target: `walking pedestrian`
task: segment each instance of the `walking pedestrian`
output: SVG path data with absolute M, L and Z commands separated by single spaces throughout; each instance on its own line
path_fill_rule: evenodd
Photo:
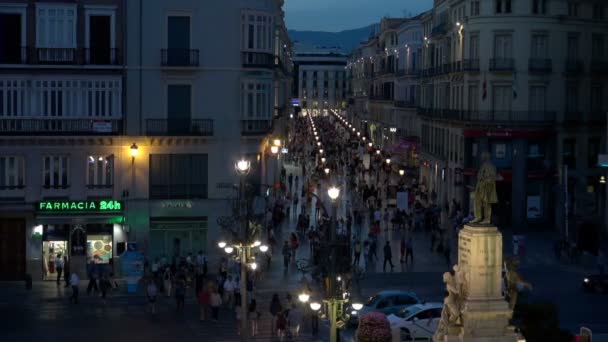
M 291 250 L 287 240 L 285 240 L 284 243 L 282 250 L 282 254 L 284 259 L 284 269 L 287 270 L 289 265 L 289 262 L 291 258 Z
M 70 270 L 70 264 L 67 255 L 65 255 L 63 256 L 64 264 L 64 271 L 63 269 L 64 274 L 65 288 L 69 287 L 69 281 L 71 273 Z
M 406 243 L 406 256 L 405 260 L 407 266 L 408 260 L 412 259 L 411 260 L 412 265 L 414 263 L 413 246 L 413 242 L 411 237 L 409 237 Z
M 185 299 L 186 284 L 185 277 L 184 275 L 180 275 L 175 282 L 175 291 L 176 307 L 176 311 L 179 312 L 183 311 Z
M 277 318 L 278 314 L 282 311 L 282 308 L 279 297 L 277 293 L 274 293 L 272 298 L 271 300 L 270 307 L 269 309 L 272 316 L 271 321 L 271 334 L 274 336 L 276 332 L 277 328 Z
M 211 290 L 210 302 L 212 317 L 212 319 L 216 322 L 218 321 L 219 313 L 219 309 L 222 304 L 222 300 L 215 286 L 213 286 Z
M 251 326 L 251 336 L 254 337 L 258 334 L 258 322 L 260 315 L 260 313 L 257 308 L 257 301 L 253 298 L 252 298 L 249 304 L 248 310 L 250 326 Z
M 400 263 L 404 263 L 405 261 L 406 247 L 406 243 L 405 236 L 402 235 L 401 239 L 400 240 Z
M 199 318 L 200 321 L 206 321 L 208 318 L 208 314 L 210 305 L 211 295 L 207 286 L 203 285 L 200 292 L 198 294 L 198 300 L 200 313 Z
M 149 279 L 146 291 L 148 300 L 150 313 L 155 316 L 156 310 L 155 308 L 156 304 L 156 300 L 158 293 L 158 288 L 154 279 Z
M 57 274 L 56 284 L 59 286 L 60 285 L 61 281 L 62 272 L 64 267 L 64 262 L 62 258 L 61 254 L 57 254 L 57 255 L 55 259 L 55 266 Z
M 100 291 L 101 291 L 102 300 L 103 304 L 107 304 L 106 303 L 107 292 L 111 289 L 112 285 L 108 275 L 107 273 L 104 273 L 101 278 L 99 282 Z
M 237 335 L 241 335 L 241 328 L 242 324 L 241 323 L 241 319 L 247 319 L 246 317 L 242 317 L 241 314 L 241 302 L 240 300 L 236 302 L 235 309 L 235 319 Z M 245 334 L 247 334 L 246 330 L 244 333 Z
M 360 240 L 357 239 L 355 242 L 354 247 L 354 266 L 358 267 L 359 265 L 360 256 L 361 252 L 361 244 Z
M 223 285 L 224 295 L 224 302 L 228 307 L 232 308 L 234 304 L 234 292 L 236 288 L 236 283 L 233 281 L 232 276 L 228 276 Z
M 297 305 L 293 303 L 289 312 L 289 325 L 291 336 L 294 340 L 298 338 L 302 323 L 303 315 L 302 309 Z
M 291 251 L 291 261 L 292 263 L 295 262 L 297 250 L 299 246 L 299 243 L 297 235 L 295 233 L 291 233 L 290 237 Z
M 171 267 L 167 266 L 166 265 L 163 275 L 163 286 L 166 294 L 166 298 L 171 296 L 172 285 L 173 281 L 173 276 L 171 271 Z
M 88 276 L 89 280 L 88 285 L 86 291 L 88 296 L 89 295 L 90 295 L 92 291 L 95 295 L 99 292 L 98 281 L 98 268 L 93 259 L 91 261 L 88 268 Z
M 386 266 L 387 262 L 389 263 L 391 267 L 391 272 L 394 268 L 394 266 L 392 262 L 392 253 L 390 243 L 389 241 L 386 241 L 386 243 L 384 247 L 384 256 L 383 271 L 386 272 Z
M 76 304 L 78 304 L 78 300 L 79 288 L 80 279 L 76 273 L 72 273 L 70 277 L 70 285 L 72 289 L 72 294 L 70 298 L 70 302 Z
M 450 244 L 448 239 L 445 239 L 443 245 L 443 252 L 446 262 L 448 266 L 451 266 L 451 249 Z

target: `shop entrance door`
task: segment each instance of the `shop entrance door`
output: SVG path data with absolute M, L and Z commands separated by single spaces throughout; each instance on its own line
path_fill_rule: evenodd
M 0 220 L 0 280 L 23 280 L 26 272 L 26 262 L 25 219 L 17 218 L 6 218 Z
M 161 222 L 155 221 L 151 222 L 150 234 L 151 246 L 150 254 L 154 257 L 159 257 L 166 256 L 169 261 L 174 260 L 179 261 L 180 257 L 185 257 L 190 253 L 195 256 L 200 250 L 205 251 L 206 247 L 207 222 L 205 218 L 203 221 L 185 222 L 171 222 L 165 221 Z

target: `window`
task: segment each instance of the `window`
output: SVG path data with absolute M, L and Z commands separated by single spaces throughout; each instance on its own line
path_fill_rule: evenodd
M 597 3 L 593 5 L 593 19 L 598 20 L 603 20 L 605 15 L 605 7 L 604 5 L 600 3 Z
M 12 5 L 3 4 L 0 8 L 0 64 L 19 64 L 25 62 L 26 53 L 25 49 L 26 43 L 26 10 L 27 6 L 21 6 L 18 4 L 11 6 Z
M 592 35 L 592 60 L 603 60 L 605 55 L 604 50 L 604 34 L 595 33 L 593 34 Z
M 512 101 L 513 95 L 512 86 L 505 86 L 502 85 L 498 86 L 493 86 L 493 110 L 497 112 L 510 112 L 511 108 Z
M 113 174 L 114 158 L 113 154 L 108 156 L 89 156 L 87 159 L 87 186 L 91 188 L 111 187 L 113 184 Z
M 577 17 L 578 15 L 578 3 L 575 1 L 569 1 L 568 4 L 568 16 Z
M 36 47 L 40 49 L 38 53 L 38 58 L 42 61 L 65 62 L 70 62 L 74 60 L 74 50 L 76 47 L 76 5 L 63 5 L 37 4 L 36 7 Z
M 25 185 L 25 175 L 24 158 L 19 156 L 0 156 L 0 189 L 23 188 Z
M 477 84 L 473 84 L 475 85 L 469 85 L 468 98 L 468 110 L 471 111 L 477 111 L 479 108 L 480 97 L 478 88 L 479 88 Z
M 569 34 L 567 40 L 567 59 L 570 61 L 574 61 L 578 60 L 579 38 L 578 34 Z
M 494 59 L 501 60 L 508 59 L 512 57 L 512 35 L 508 34 L 499 34 L 495 36 L 494 55 Z
M 242 118 L 252 120 L 269 120 L 272 118 L 273 106 L 272 97 L 273 89 L 272 80 L 260 79 L 246 79 L 241 81 L 241 112 Z
M 120 79 L 83 80 L 69 80 L 37 79 L 29 81 L 0 78 L 0 116 L 27 116 L 60 117 L 64 116 L 77 117 L 122 117 L 122 112 L 121 96 L 122 92 Z
M 530 93 L 529 108 L 530 112 L 544 112 L 546 108 L 546 86 L 530 86 Z
M 274 53 L 274 17 L 271 15 L 263 12 L 246 10 L 242 12 L 241 17 L 242 33 L 241 31 L 242 41 L 241 46 L 242 50 L 252 50 L 269 53 Z
M 546 14 L 546 0 L 532 0 L 532 13 L 535 14 Z
M 562 154 L 563 164 L 568 166 L 571 169 L 576 168 L 576 140 L 573 138 L 568 138 L 563 140 L 563 145 Z
M 600 154 L 600 138 L 594 137 L 595 138 L 590 138 L 588 141 L 588 167 L 590 168 L 594 168 L 598 166 L 598 154 Z
M 548 55 L 547 35 L 543 34 L 533 34 L 532 36 L 531 57 L 534 59 L 546 59 Z
M 602 113 L 603 107 L 602 95 L 603 93 L 603 87 L 599 84 L 592 84 L 591 86 L 590 97 L 590 108 L 592 113 L 599 113 L 599 115 L 604 115 L 604 113 Z
M 479 35 L 477 34 L 472 34 L 470 37 L 469 58 L 475 60 L 479 59 Z
M 470 4 L 470 15 L 473 16 L 478 16 L 480 13 L 480 0 L 472 0 Z
M 495 6 L 496 4 L 495 11 L 497 14 L 506 13 L 511 13 L 512 7 L 511 9 L 511 4 L 512 0 L 495 0 Z
M 566 112 L 571 114 L 570 120 L 576 118 L 579 109 L 578 98 L 579 88 L 577 83 L 573 82 L 569 82 L 566 86 Z
M 43 184 L 45 188 L 65 188 L 69 187 L 69 156 L 60 156 L 57 155 L 53 156 L 43 156 Z
M 207 198 L 208 159 L 206 154 L 151 154 L 150 161 L 149 194 L 151 199 L 195 199 L 199 198 L 203 199 Z

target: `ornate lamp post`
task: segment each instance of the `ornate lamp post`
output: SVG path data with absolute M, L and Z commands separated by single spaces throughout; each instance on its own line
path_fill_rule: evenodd
M 218 242 L 218 247 L 224 250 L 225 253 L 232 254 L 236 249 L 241 265 L 240 287 L 241 303 L 241 330 L 242 332 L 241 337 L 242 341 L 246 341 L 248 336 L 247 331 L 248 320 L 246 319 L 248 306 L 247 295 L 247 266 L 253 270 L 257 269 L 257 264 L 252 257 L 252 250 L 257 248 L 262 252 L 268 251 L 268 246 L 263 245 L 259 240 L 251 241 L 249 229 L 249 220 L 247 200 L 245 194 L 244 178 L 249 174 L 251 165 L 249 161 L 245 159 L 241 159 L 235 163 L 235 169 L 240 178 L 238 203 L 239 213 L 239 219 L 241 219 L 241 230 L 239 238 L 235 237 L 237 241 L 228 242 L 222 241 Z M 279 148 L 275 144 L 273 147 Z

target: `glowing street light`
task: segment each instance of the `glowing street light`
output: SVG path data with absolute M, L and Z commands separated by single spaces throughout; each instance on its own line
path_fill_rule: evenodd
M 224 249 L 226 247 L 227 243 L 223 241 L 219 241 L 221 242 L 218 242 L 218 247 L 222 249 Z
M 402 176 L 405 174 L 405 171 L 402 169 L 399 170 L 399 175 Z
M 324 171 L 326 175 L 328 175 L 330 171 L 330 169 L 329 168 L 325 168 Z
M 244 175 L 248 173 L 250 169 L 250 163 L 249 161 L 245 159 L 241 159 L 235 164 L 235 168 L 238 174 Z
M 334 201 L 339 197 L 340 193 L 340 189 L 334 186 L 328 189 L 328 195 L 332 201 Z
M 391 162 L 391 159 L 389 158 L 386 159 L 386 163 L 388 166 Z

